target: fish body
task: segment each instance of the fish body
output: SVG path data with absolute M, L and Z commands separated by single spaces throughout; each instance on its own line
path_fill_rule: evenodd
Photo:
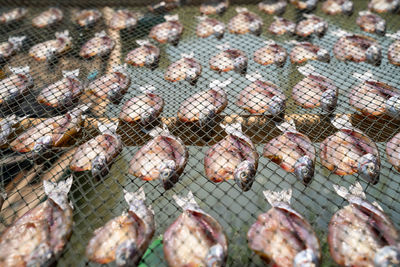
M 400 1 L 398 0 L 370 0 L 368 4 L 369 11 L 370 10 L 374 12 L 381 13 L 391 12 L 395 13 L 399 9 L 400 5 Z
M 261 30 L 263 25 L 263 20 L 256 14 L 247 10 L 248 9 L 242 8 L 237 8 L 237 10 L 238 14 L 231 19 L 228 24 L 228 29 L 231 33 L 238 34 L 242 34 L 251 33 L 257 35 L 257 36 L 261 34 Z
M 49 40 L 42 43 L 37 44 L 31 47 L 29 51 L 29 55 L 38 61 L 50 61 L 56 57 L 61 55 L 69 51 L 72 47 L 72 39 L 69 35 L 68 31 L 56 33 L 56 39 Z
M 275 43 L 271 43 L 257 50 L 254 54 L 254 61 L 262 65 L 266 65 L 275 64 L 279 67 L 283 67 L 286 61 L 288 55 L 286 49 L 284 48 L 280 45 Z
M 152 68 L 157 66 L 159 61 L 160 55 L 160 49 L 154 45 L 147 41 L 147 42 L 142 44 L 138 47 L 128 53 L 125 59 L 125 63 L 137 67 L 145 67 Z
M 213 35 L 218 39 L 220 39 L 223 37 L 225 30 L 225 24 L 215 19 L 206 17 L 200 17 L 199 22 L 197 26 L 196 31 L 197 36 L 202 38 L 206 38 Z
M 400 134 L 396 134 L 393 138 L 388 141 L 386 145 L 386 153 L 388 161 L 392 164 L 395 169 L 400 172 Z
M 200 76 L 202 71 L 201 64 L 192 56 L 183 56 L 181 59 L 171 64 L 167 69 L 163 77 L 168 81 L 172 82 L 176 82 L 184 80 L 187 80 L 190 84 L 195 85 Z
M 294 48 L 291 49 L 290 56 L 291 62 L 295 64 L 300 64 L 310 60 L 316 60 L 324 62 L 329 62 L 330 60 L 330 56 L 328 51 L 324 49 L 312 44 L 308 42 L 303 42 L 296 44 Z
M 96 56 L 99 57 L 103 57 L 109 55 L 112 50 L 114 49 L 115 45 L 115 41 L 110 37 L 103 31 L 99 33 L 94 34 L 96 35 L 95 36 L 84 44 L 81 49 L 79 55 L 84 58 L 91 58 Z
M 97 23 L 102 17 L 102 15 L 100 11 L 96 9 L 86 9 L 78 11 L 75 15 L 74 13 L 74 21 L 78 26 L 83 27 L 90 27 Z
M 236 49 L 225 49 L 216 55 L 211 58 L 209 62 L 211 69 L 220 72 L 227 72 L 233 70 L 239 73 L 243 74 L 247 71 L 248 59 L 246 55 L 243 51 Z
M 122 9 L 124 10 L 119 10 L 115 12 L 114 13 L 110 21 L 109 26 L 111 29 L 118 30 L 127 29 L 131 29 L 135 28 L 138 23 L 139 18 L 140 19 L 141 15 L 140 13 L 129 11 L 131 10 Z
M 24 8 L 15 8 L 1 14 L 0 17 L 0 23 L 5 24 L 9 24 L 20 21 L 24 18 L 25 18 L 28 12 L 28 9 Z
M 396 41 L 392 43 L 388 49 L 388 59 L 391 64 L 398 66 L 400 66 L 400 40 L 396 40 Z
M 268 30 L 271 34 L 278 35 L 282 35 L 287 33 L 291 34 L 295 33 L 296 25 L 295 23 L 287 19 L 279 17 L 275 17 L 273 22 L 270 25 L 268 29 Z
M 27 65 L 26 67 L 10 68 L 10 69 L 13 74 L 8 77 L 4 79 L 0 80 L 0 104 L 5 102 L 14 100 L 19 97 L 27 93 L 29 89 L 33 87 L 34 83 L 32 78 L 29 72 L 29 68 Z
M 7 60 L 18 52 L 22 46 L 23 42 L 26 38 L 26 36 L 16 36 L 14 37 L 10 37 L 8 40 L 8 41 L 0 43 L 0 62 L 6 61 Z
M 221 15 L 226 11 L 229 6 L 229 0 L 210 0 L 202 3 L 200 7 L 200 12 L 205 15 L 209 15 L 216 14 Z
M 314 15 L 306 14 L 304 15 L 305 19 L 300 21 L 297 25 L 296 28 L 296 34 L 303 37 L 307 37 L 313 34 L 315 34 L 320 37 L 322 37 L 325 33 L 328 27 L 328 23 L 326 21 L 319 17 Z
M 368 11 L 362 11 L 364 12 L 360 12 L 359 16 L 356 21 L 357 24 L 363 31 L 371 33 L 375 33 L 380 35 L 384 35 L 386 31 L 386 21 L 381 17 Z
M 20 122 L 21 122 L 23 118 L 19 118 L 14 115 L 12 115 L 5 118 L 0 121 L 0 148 L 4 146 L 8 143 L 9 138 L 14 131 L 18 126 Z
M 174 45 L 177 45 L 181 36 L 183 32 L 183 25 L 179 22 L 178 18 L 173 17 L 172 19 L 162 23 L 154 26 L 151 30 L 149 34 L 149 37 L 154 39 L 155 40 L 160 43 L 170 43 Z
M 303 10 L 307 10 L 310 11 L 315 9 L 317 5 L 318 1 L 319 0 L 290 0 L 290 3 L 294 5 L 297 9 Z
M 260 10 L 269 15 L 274 14 L 280 15 L 284 13 L 286 9 L 287 3 L 287 1 L 285 0 L 265 0 L 261 2 L 258 5 L 259 10 Z
M 49 9 L 41 13 L 37 16 L 32 19 L 32 25 L 37 28 L 43 28 L 51 26 L 59 22 L 63 19 L 63 11 L 57 8 L 49 8 Z
M 339 14 L 352 15 L 354 9 L 354 5 L 352 1 L 348 0 L 327 0 L 323 3 L 322 7 L 322 11 L 327 14 L 330 15 L 337 15 Z

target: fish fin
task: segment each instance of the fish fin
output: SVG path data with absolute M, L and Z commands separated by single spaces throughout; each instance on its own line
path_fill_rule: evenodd
M 266 46 L 269 45 L 276 45 L 277 43 L 273 40 L 269 39 L 271 40 L 268 40 L 264 41 L 264 43 Z
M 92 107 L 93 103 L 94 102 L 91 102 L 87 103 L 81 104 L 77 106 L 72 110 L 71 109 L 70 114 L 74 114 L 76 113 L 80 114 L 88 110 Z
M 252 82 L 254 82 L 258 80 L 263 81 L 263 77 L 262 76 L 259 72 L 256 71 L 251 73 L 246 74 L 246 79 L 247 79 Z
M 140 46 L 149 45 L 151 44 L 149 40 L 147 39 L 139 39 L 141 40 L 136 40 L 136 43 Z
M 27 64 L 27 66 L 19 67 L 9 67 L 9 70 L 14 74 L 19 75 L 17 74 L 24 75 L 30 75 L 30 68 Z
M 230 124 L 225 124 L 227 125 L 220 124 L 221 128 L 223 128 L 227 134 L 230 134 L 235 136 L 243 140 L 249 144 L 252 148 L 256 148 L 250 138 L 245 135 L 242 131 L 242 127 L 240 122 L 236 122 L 238 123 Z
M 303 15 L 304 18 L 308 19 L 317 17 L 318 19 L 319 17 L 313 14 L 309 14 L 305 13 Z
M 374 78 L 374 76 L 371 70 L 370 70 L 366 71 L 366 72 L 362 74 L 355 72 L 353 73 L 353 77 L 362 82 L 369 81 L 374 81 L 373 76 Z
M 381 211 L 384 212 L 383 208 L 381 206 L 377 201 L 373 201 L 372 204 L 373 205 Z
M 263 191 L 264 196 L 270 204 L 271 206 L 275 206 L 281 202 L 288 203 L 289 205 L 292 197 L 292 190 L 291 188 L 280 191 L 276 191 L 268 190 Z
M 283 132 L 292 131 L 297 132 L 295 123 L 293 119 L 289 119 L 284 121 L 279 124 L 276 124 L 276 126 L 279 130 Z
M 79 76 L 79 72 L 80 70 L 78 69 L 74 69 L 76 70 L 66 71 L 62 71 L 62 73 L 63 77 L 68 78 L 77 78 Z
M 368 10 L 362 10 L 364 11 L 359 11 L 358 15 L 359 13 L 359 16 L 362 16 L 374 14 Z
M 10 115 L 3 119 L 4 120 L 8 122 L 9 123 L 15 124 L 19 122 L 19 118 L 14 114 Z
M 313 75 L 319 75 L 317 74 L 315 69 L 311 64 L 307 63 L 306 65 L 302 66 L 301 66 L 297 68 L 300 73 L 304 76 L 308 76 L 312 74 Z
M 15 36 L 13 37 L 9 37 L 8 42 L 13 44 L 16 48 L 17 49 L 19 49 L 22 45 L 23 42 L 26 38 L 26 36 Z
M 73 177 L 72 174 L 69 178 L 64 181 L 54 182 L 44 180 L 43 183 L 45 194 L 56 203 L 63 209 L 65 209 L 69 204 L 72 209 L 72 204 L 68 202 L 68 198 L 67 196 L 71 188 L 73 181 Z
M 192 50 L 189 54 L 183 53 L 181 54 L 181 58 L 194 58 L 194 53 Z
M 161 135 L 171 135 L 167 126 L 165 125 L 167 124 L 163 124 L 163 128 L 159 127 L 158 126 L 153 128 L 149 133 L 149 135 L 153 137 L 153 138 Z
M 393 39 L 400 40 L 400 30 L 392 34 L 388 33 L 387 32 L 386 37 L 392 38 Z
M 352 195 L 357 196 L 363 199 L 366 199 L 366 196 L 362 187 L 360 183 L 356 181 L 354 185 L 350 185 L 349 190 Z
M 5 192 L 0 192 L 0 197 L 4 199 L 2 200 L 6 200 L 7 196 L 7 193 Z
M 104 30 L 96 33 L 95 32 L 95 37 L 97 37 L 101 38 L 107 36 L 106 32 Z
M 358 197 L 362 199 L 366 199 L 365 192 L 364 194 L 363 189 L 360 183 L 358 182 L 354 183 L 356 184 L 350 186 L 349 189 L 346 188 L 342 186 L 336 185 L 334 183 L 333 187 L 336 193 L 343 198 L 347 200 L 351 199 L 353 197 Z
M 177 14 L 173 14 L 175 15 L 165 15 L 164 18 L 166 21 L 178 21 L 179 19 L 179 15 Z
M 173 198 L 177 204 L 179 206 L 184 210 L 197 210 L 201 211 L 200 207 L 199 206 L 194 198 L 192 191 L 189 191 L 186 197 L 184 196 L 179 196 L 175 194 L 174 193 Z
M 236 7 L 235 10 L 237 13 L 248 12 L 248 9 L 245 7 Z
M 232 82 L 232 78 L 231 77 L 229 78 L 228 79 L 224 81 L 216 80 L 211 81 L 209 85 L 210 88 L 215 88 L 215 87 L 219 88 L 223 88 L 230 84 Z
M 351 123 L 350 118 L 347 114 L 340 114 L 342 115 L 337 115 L 332 118 L 331 121 L 332 124 L 335 128 L 340 129 L 352 129 L 354 128 Z
M 139 90 L 145 94 L 157 94 L 157 92 L 155 86 L 149 84 L 144 86 L 139 87 Z
M 219 45 L 216 46 L 216 48 L 222 51 L 226 50 L 230 48 L 230 45 L 227 41 L 226 43 Z
M 115 65 L 112 67 L 112 71 L 114 72 L 118 72 L 124 74 L 122 75 L 128 76 L 127 68 L 127 64 L 125 63 L 126 64 L 121 64 Z
M 134 202 L 134 201 L 139 200 L 144 202 L 146 199 L 145 193 L 143 187 L 141 187 L 135 192 L 129 192 L 126 190 L 125 189 L 123 190 L 124 194 L 125 202 L 126 200 L 127 204 L 131 206 Z
M 69 32 L 70 31 L 66 30 L 62 32 L 56 32 L 55 34 L 56 38 L 60 38 L 71 39 L 69 40 L 73 39 L 69 36 Z
M 332 31 L 332 33 L 333 35 L 340 38 L 346 36 L 350 35 L 350 33 L 346 31 L 341 29 L 336 29 L 338 30 Z
M 302 42 L 300 42 L 296 40 L 289 40 L 284 42 L 289 45 L 297 45 L 301 43 Z
M 98 127 L 99 131 L 103 134 L 109 132 L 113 133 L 114 134 L 116 133 L 118 126 L 118 121 L 114 122 L 112 122 L 104 124 L 100 122 L 98 123 Z
M 195 16 L 196 20 L 201 21 L 203 21 L 207 19 L 209 17 L 207 15 L 204 15 L 200 16 Z

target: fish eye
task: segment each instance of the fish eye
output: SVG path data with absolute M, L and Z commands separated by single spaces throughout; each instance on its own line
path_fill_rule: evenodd
M 247 172 L 243 171 L 240 173 L 240 178 L 242 179 L 246 179 L 247 177 Z

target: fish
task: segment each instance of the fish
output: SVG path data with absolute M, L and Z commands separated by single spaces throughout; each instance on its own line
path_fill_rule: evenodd
M 378 15 L 374 14 L 369 11 L 361 11 L 356 21 L 356 23 L 363 31 L 371 33 L 375 33 L 379 35 L 385 35 L 386 29 L 386 22 L 383 18 Z
M 398 0 L 370 0 L 368 4 L 369 11 L 370 10 L 374 12 L 381 13 L 383 13 L 389 12 L 396 13 L 397 12 L 400 6 L 400 1 Z
M 310 184 L 314 176 L 316 153 L 315 149 L 310 139 L 305 135 L 297 131 L 293 121 L 283 122 L 276 126 L 284 133 L 274 138 L 265 145 L 263 151 L 263 156 L 270 159 L 273 162 L 277 164 L 283 169 L 288 172 L 294 173 L 295 177 L 305 185 Z
M 161 114 L 163 110 L 164 106 L 164 100 L 156 90 L 154 86 L 149 85 L 138 88 L 143 94 L 134 97 L 127 101 L 122 108 L 118 119 L 128 123 L 138 122 L 143 125 L 147 125 L 157 119 Z
M 248 136 L 243 134 L 240 123 L 236 123 L 231 125 L 221 125 L 227 134 L 224 138 L 208 149 L 204 158 L 204 167 L 207 178 L 216 183 L 222 182 L 222 181 L 234 179 L 235 183 L 244 191 L 250 190 L 255 179 L 256 172 L 258 167 L 258 162 L 259 156 L 254 145 Z
M 182 5 L 182 1 L 180 0 L 165 0 L 152 5 L 149 5 L 148 8 L 150 12 L 161 14 L 159 13 L 165 13 L 173 10 L 178 7 Z
M 179 108 L 177 116 L 178 116 L 179 121 L 186 123 L 199 123 L 200 126 L 208 126 L 212 125 L 218 115 L 227 107 L 228 103 L 227 95 L 224 88 L 231 83 L 231 78 L 223 82 L 216 80 L 211 82 L 208 89 L 195 94 L 184 101 Z
M 210 68 L 216 71 L 221 72 L 226 72 L 234 70 L 236 72 L 240 74 L 245 74 L 247 70 L 248 63 L 248 59 L 245 53 L 238 49 L 230 48 L 228 43 L 216 47 L 221 51 L 209 60 Z
M 156 68 L 158 65 L 160 57 L 160 49 L 156 46 L 152 44 L 151 44 L 149 40 L 136 40 L 136 42 L 139 46 L 128 53 L 125 59 L 125 63 L 137 67 L 139 67 Z
M 261 17 L 254 13 L 249 11 L 247 8 L 238 7 L 237 6 L 236 11 L 238 14 L 231 19 L 228 24 L 228 29 L 231 33 L 236 34 L 240 34 L 251 33 L 257 36 L 261 34 L 263 23 L 263 21 Z
M 0 266 L 50 266 L 56 263 L 58 259 L 62 254 L 66 245 L 71 237 L 73 225 L 73 209 L 72 205 L 68 200 L 68 196 L 72 183 L 72 176 L 64 181 L 55 182 L 43 180 L 43 188 L 48 199 L 31 209 L 18 219 L 9 227 L 4 231 L 0 237 Z
M 228 241 L 222 227 L 218 221 L 201 209 L 194 198 L 193 194 L 190 190 L 187 196 L 182 196 L 172 195 L 175 201 L 183 210 L 176 220 L 168 227 L 163 236 L 163 247 L 165 259 L 169 267 L 188 266 L 193 266 L 222 267 L 226 266 L 226 262 L 228 253 Z
M 292 208 L 290 204 L 292 196 L 292 189 L 278 191 L 273 191 L 265 190 L 263 194 L 272 207 L 265 213 L 258 215 L 257 220 L 250 228 L 247 233 L 248 247 L 262 258 L 265 262 L 277 267 L 301 267 L 311 266 L 316 267 L 321 266 L 321 248 L 315 232 L 309 222 L 299 213 Z
M 86 248 L 86 257 L 92 262 L 103 264 L 107 264 L 115 262 L 117 266 L 137 266 L 143 255 L 147 249 L 155 231 L 154 211 L 145 205 L 146 197 L 142 187 L 136 192 L 129 192 L 124 190 L 125 201 L 129 206 L 129 210 L 121 215 L 110 220 L 104 225 L 96 229 Z
M 106 99 L 110 100 L 114 104 L 119 104 L 123 97 L 127 92 L 131 82 L 130 76 L 125 66 L 121 65 L 115 65 L 112 70 L 113 71 L 102 76 L 91 82 L 88 86 L 87 91 L 91 93 L 97 97 L 101 99 Z
M 296 26 L 296 34 L 303 37 L 307 37 L 313 34 L 317 35 L 318 37 L 322 37 L 325 33 L 326 32 L 328 27 L 328 23 L 323 19 L 315 15 L 311 14 L 305 14 L 303 15 L 305 19 L 301 20 Z
M 3 192 L 3 190 L 0 190 L 0 210 L 1 212 L 2 206 L 7 198 L 7 193 Z
M 37 28 L 43 28 L 47 27 L 52 26 L 59 22 L 63 19 L 63 13 L 61 9 L 52 7 L 45 11 L 44 11 L 37 16 L 32 19 L 32 25 Z
M 11 58 L 14 55 L 20 50 L 26 38 L 26 36 L 15 36 L 13 37 L 9 37 L 7 41 L 0 43 L 0 62 L 4 62 Z
M 86 9 L 76 12 L 73 16 L 73 20 L 78 26 L 83 27 L 90 27 L 96 24 L 102 17 L 102 13 L 97 9 Z
M 173 136 L 164 124 L 163 128 L 155 127 L 149 134 L 154 138 L 142 146 L 136 154 L 135 154 L 130 162 L 130 166 L 129 173 L 140 179 L 147 181 L 159 180 L 165 190 L 171 189 L 178 181 L 185 168 L 189 156 L 187 148 L 180 138 Z
M 155 40 L 160 43 L 169 43 L 175 46 L 179 43 L 179 40 L 183 32 L 184 28 L 180 21 L 179 22 L 179 17 L 176 13 L 176 15 L 165 15 L 164 18 L 166 21 L 157 25 L 154 26 L 151 30 L 149 34 L 149 37 L 154 39 Z
M 218 39 L 220 39 L 224 36 L 225 30 L 225 24 L 215 19 L 207 17 L 208 16 L 202 16 L 200 17 L 195 17 L 197 18 L 199 22 L 197 26 L 196 31 L 197 36 L 202 38 L 206 38 L 213 35 L 214 36 Z
M 284 13 L 286 9 L 287 4 L 287 0 L 265 0 L 261 2 L 258 5 L 259 10 L 265 13 L 270 15 L 275 14 L 280 15 Z
M 337 185 L 333 185 L 337 194 L 347 200 L 349 204 L 338 210 L 332 217 L 329 223 L 328 230 L 328 243 L 331 256 L 336 263 L 341 266 L 369 266 L 380 267 L 399 266 L 400 260 L 399 235 L 391 220 L 377 202 L 371 203 L 366 200 L 366 196 L 360 183 L 356 182 L 356 185 L 351 185 L 349 189 Z
M 13 23 L 18 22 L 25 18 L 28 12 L 28 9 L 26 8 L 15 8 L 8 11 L 4 12 L 0 15 L 0 23 L 3 24 L 9 24 Z
M 72 41 L 72 37 L 70 37 L 68 29 L 63 32 L 59 32 L 55 33 L 55 39 L 49 40 L 42 43 L 37 44 L 31 47 L 29 51 L 29 55 L 37 61 L 47 61 L 49 62 L 72 49 L 73 44 Z
M 400 172 L 400 156 L 399 158 L 400 152 L 400 133 L 397 133 L 394 137 L 389 140 L 386 145 L 386 153 L 388 161 L 389 161 L 398 172 Z
M 122 9 L 114 12 L 108 26 L 112 29 L 115 30 L 120 30 L 127 29 L 131 30 L 135 28 L 143 15 L 142 14 L 138 12 L 134 12 L 126 9 Z
M 290 56 L 291 62 L 294 64 L 300 64 L 306 62 L 310 60 L 317 60 L 323 62 L 329 63 L 330 61 L 330 57 L 329 53 L 330 52 L 325 49 L 315 45 L 309 42 L 296 42 L 295 40 L 295 47 L 291 49 Z
M 101 32 L 95 34 L 95 36 L 84 44 L 81 49 L 79 55 L 84 58 L 91 58 L 96 56 L 99 57 L 104 57 L 110 54 L 110 52 L 114 49 L 115 45 L 115 41 L 110 37 L 107 35 L 105 31 L 101 31 Z
M 296 25 L 295 23 L 285 18 L 279 17 L 274 16 L 274 20 L 270 25 L 268 29 L 268 32 L 275 35 L 283 35 L 287 33 L 289 34 L 293 34 L 295 33 Z
M 369 137 L 360 130 L 353 127 L 352 126 L 347 115 L 342 115 L 344 116 L 334 118 L 331 123 L 339 130 L 335 133 L 327 137 L 320 145 L 320 154 L 321 164 L 334 173 L 341 176 L 350 175 L 358 173 L 361 178 L 372 184 L 377 184 L 379 180 L 380 170 L 380 155 L 377 146 Z
M 4 79 L 0 80 L 0 104 L 17 99 L 19 97 L 24 95 L 34 86 L 34 82 L 32 77 L 30 74 L 30 70 L 29 66 L 22 66 L 18 67 L 8 67 L 12 74 L 8 77 Z
M 299 105 L 304 108 L 314 108 L 321 107 L 322 111 L 331 114 L 335 111 L 337 104 L 339 92 L 338 88 L 332 80 L 326 77 L 315 72 L 315 68 L 310 65 L 306 65 L 298 68 L 299 72 L 305 76 L 302 80 L 293 87 L 292 94 L 292 99 Z
M 315 9 L 317 5 L 318 1 L 319 0 L 290 0 L 290 3 L 294 5 L 297 9 L 311 11 Z
M 70 169 L 75 172 L 90 171 L 94 178 L 102 178 L 108 174 L 113 164 L 115 159 L 120 153 L 122 151 L 123 145 L 121 138 L 116 132 L 118 125 L 113 123 L 105 124 L 99 123 L 98 127 L 101 134 L 91 139 L 78 147 L 70 163 Z
M 252 82 L 252 83 L 241 91 L 237 97 L 236 105 L 252 114 L 261 115 L 270 115 L 274 117 L 282 118 L 285 112 L 286 102 L 286 97 L 282 90 L 279 87 L 272 83 L 264 80 L 261 75 L 256 73 L 246 75 L 247 79 Z
M 274 41 L 270 40 L 264 42 L 265 46 L 255 51 L 254 56 L 254 61 L 262 65 L 267 65 L 274 64 L 279 67 L 283 67 L 286 61 L 288 55 L 286 49 L 281 46 Z
M 334 54 L 337 59 L 342 61 L 365 62 L 369 63 L 373 65 L 380 65 L 382 57 L 381 48 L 376 40 L 370 37 L 365 36 L 356 34 L 349 34 L 341 37 L 335 44 L 333 50 Z
M 71 106 L 74 102 L 78 101 L 84 90 L 82 83 L 78 78 L 79 74 L 79 69 L 68 71 L 62 71 L 63 78 L 48 86 L 43 89 L 37 97 L 37 101 L 42 104 L 55 108 L 62 108 Z
M 184 80 L 188 81 L 192 85 L 196 84 L 200 76 L 202 71 L 202 67 L 200 63 L 194 58 L 194 54 L 192 53 L 190 54 L 182 54 L 180 59 L 178 61 L 174 62 L 170 65 L 168 67 L 164 75 L 165 80 L 172 82 L 176 82 Z
M 396 40 L 389 46 L 388 51 L 388 59 L 391 64 L 398 66 L 400 66 L 400 40 Z
M 350 16 L 353 14 L 354 9 L 354 5 L 352 1 L 348 0 L 326 0 L 322 5 L 322 11 L 327 14 L 330 15 L 335 15 L 344 14 Z
M 221 15 L 226 11 L 229 6 L 229 0 L 209 0 L 205 1 L 202 1 L 202 3 L 200 6 L 200 10 L 201 14 L 208 15 L 216 14 Z
M 0 148 L 1 148 L 7 145 L 10 137 L 20 125 L 20 122 L 23 122 L 21 121 L 27 117 L 23 116 L 25 117 L 17 117 L 15 114 L 8 116 L 1 120 L 0 123 Z

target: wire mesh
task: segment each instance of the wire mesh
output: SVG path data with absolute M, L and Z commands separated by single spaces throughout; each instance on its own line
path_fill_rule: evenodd
M 297 23 L 304 19 L 304 13 L 314 13 L 329 24 L 325 34 L 302 37 L 290 34 L 274 35 L 266 30 L 275 19 L 259 10 L 257 3 L 231 3 L 224 14 L 208 16 L 226 24 L 237 14 L 236 7 L 244 7 L 261 18 L 263 23 L 261 34 L 232 34 L 227 28 L 222 38 L 211 36 L 202 39 L 196 35 L 197 24 L 201 23 L 199 6 L 188 3 L 170 11 L 169 14 L 178 14 L 184 29 L 177 45 L 157 42 L 147 36 L 153 27 L 166 21 L 162 13 L 150 13 L 144 3 L 95 3 L 102 17 L 90 27 L 79 27 L 71 20 L 80 9 L 93 7 L 90 2 L 73 5 L 50 3 L 63 11 L 63 19 L 51 26 L 42 28 L 32 27 L 32 19 L 50 7 L 45 3 L 38 5 L 23 2 L 29 12 L 21 21 L 2 25 L 0 42 L 7 42 L 9 37 L 26 36 L 19 51 L 1 63 L 2 81 L 13 75 L 11 68 L 29 66 L 34 85 L 22 95 L 15 95 L 1 103 L 0 112 L 3 122 L 15 114 L 17 120 L 1 151 L 2 192 L 6 193 L 0 213 L 1 246 L 19 246 L 30 242 L 29 238 L 11 243 L 5 242 L 5 230 L 28 211 L 45 202 L 46 196 L 43 181 L 66 181 L 72 174 L 73 182 L 68 197 L 73 207 L 72 236 L 57 257 L 58 266 L 75 266 L 92 265 L 86 254 L 88 244 L 97 229 L 128 210 L 130 202 L 125 200 L 126 192 L 136 192 L 143 187 L 146 197 L 146 205 L 154 209 L 155 233 L 139 266 L 167 266 L 166 257 L 172 267 L 171 256 L 181 253 L 186 261 L 193 255 L 203 255 L 205 250 L 215 244 L 220 229 L 205 219 L 200 223 L 202 231 L 195 227 L 184 234 L 176 230 L 168 233 L 170 237 L 182 237 L 173 243 L 162 241 L 165 232 L 181 213 L 182 209 L 173 196 L 186 196 L 191 190 L 199 207 L 219 223 L 227 237 L 227 266 L 263 266 L 263 260 L 248 246 L 260 236 L 270 245 L 281 233 L 283 240 L 272 248 L 281 258 L 277 265 L 289 267 L 292 261 L 285 257 L 285 247 L 298 245 L 297 251 L 309 247 L 299 233 L 285 236 L 283 230 L 277 230 L 277 236 L 270 236 L 256 229 L 256 237 L 248 237 L 249 228 L 272 207 L 263 194 L 264 190 L 277 191 L 292 189 L 291 206 L 309 222 L 319 240 L 321 251 L 321 266 L 337 266 L 330 253 L 327 239 L 329 222 L 336 212 L 349 204 L 334 189 L 334 184 L 346 187 L 360 183 L 369 202 L 378 202 L 397 229 L 400 221 L 398 198 L 399 190 L 397 164 L 398 146 L 393 137 L 399 132 L 399 122 L 384 109 L 388 99 L 396 100 L 400 84 L 398 67 L 388 61 L 388 48 L 396 40 L 388 36 L 362 31 L 356 23 L 359 12 L 367 9 L 368 1 L 354 1 L 354 14 L 329 16 L 322 11 L 322 2 L 311 12 L 300 11 L 289 3 L 282 17 Z M 277 163 L 283 160 L 296 161 L 300 155 L 313 155 L 312 150 L 301 137 L 280 139 L 270 147 L 278 151 L 266 157 L 266 144 L 284 133 L 282 119 L 260 111 L 251 114 L 254 103 L 266 106 L 281 89 L 285 99 L 285 121 L 293 120 L 298 131 L 309 139 L 315 149 L 315 171 L 311 182 L 305 185 L 292 173 L 285 170 L 293 169 L 294 161 L 281 168 Z M 44 126 L 37 136 L 50 135 L 55 124 L 65 123 L 74 108 L 88 106 L 78 131 L 70 129 L 58 147 L 46 148 L 46 139 L 41 139 L 42 145 L 32 152 L 13 151 L 11 144 L 32 127 Z M 382 59 L 380 65 L 338 60 L 332 50 L 342 34 L 339 30 L 374 38 L 381 47 Z M 333 141 L 327 145 L 331 149 L 327 161 L 337 158 L 345 167 L 351 165 L 351 175 L 337 175 L 338 165 L 331 170 L 322 164 L 320 145 L 338 131 L 331 122 L 335 115 L 349 115 L 351 126 L 359 129 L 377 145 L 364 138 L 351 133 L 342 147 L 354 141 L 352 148 L 344 151 Z M 299 103 L 317 102 L 318 94 L 301 88 L 296 96 L 292 91 L 309 73 L 322 75 L 329 79 L 338 90 L 337 104 L 332 115 L 322 107 L 304 108 Z M 159 64 L 145 67 L 126 66 L 126 72 L 121 73 L 110 82 L 106 79 L 93 81 L 107 74 L 112 75 L 115 66 L 123 64 L 130 51 L 141 46 L 136 40 L 147 39 L 160 50 Z M 177 181 L 173 186 L 158 179 L 146 182 L 132 174 L 135 164 L 155 166 L 159 156 L 175 151 L 162 166 L 174 174 L 181 172 L 175 164 L 185 155 L 184 146 L 189 156 Z M 214 170 L 210 165 L 217 162 L 217 168 L 233 179 L 233 170 L 225 171 L 237 160 L 247 159 L 256 170 L 254 182 L 249 190 L 244 192 L 234 179 L 217 183 L 210 178 Z M 242 51 L 247 57 L 247 75 L 242 71 L 217 72 L 210 67 L 209 60 L 228 47 Z M 310 60 L 302 71 L 297 68 L 305 65 L 290 62 L 290 53 L 297 44 L 292 41 L 311 43 L 329 52 L 330 62 Z M 57 34 L 66 30 L 72 39 L 71 49 L 59 55 L 55 49 L 43 54 L 46 60 L 40 62 L 31 57 L 31 46 L 55 39 Z M 83 45 L 103 30 L 116 44 L 108 55 L 86 59 L 80 53 Z M 357 153 L 380 154 L 380 177 L 376 184 L 368 182 L 357 171 Z M 288 55 L 283 64 L 260 65 L 253 56 L 257 50 L 271 44 L 271 39 L 285 49 Z M 92 166 L 70 168 L 110 144 L 115 149 L 107 154 L 111 158 L 105 172 L 101 167 L 99 177 L 93 177 Z M 50 107 L 46 99 L 39 103 L 38 98 L 45 88 L 61 80 L 58 90 L 68 85 L 85 88 L 73 98 L 72 91 L 64 101 L 60 95 L 47 94 L 54 102 L 64 104 L 68 107 Z M 141 13 L 136 26 L 130 29 L 115 30 L 107 26 L 114 12 L 121 9 Z M 164 100 L 135 98 L 128 106 L 134 107 L 128 112 L 142 114 L 143 110 L 160 116 L 149 123 L 145 119 L 127 122 L 120 119 L 120 112 L 132 97 L 153 96 L 150 89 Z M 150 130 L 167 125 L 172 137 L 159 141 L 168 151 L 150 147 L 151 161 L 138 152 L 153 139 Z M 233 153 L 211 155 L 210 148 L 227 141 L 228 130 L 219 124 L 226 125 L 241 124 L 243 132 L 251 141 L 232 135 L 227 151 Z M 98 89 L 110 88 L 118 84 L 130 84 L 119 102 L 92 92 Z M 386 236 L 379 227 L 380 219 L 363 210 L 365 216 L 359 220 L 374 223 L 376 238 L 381 235 L 377 247 L 387 246 Z M 349 231 L 355 242 L 347 245 L 358 253 L 356 245 L 376 244 L 366 239 L 371 232 L 368 227 L 355 225 L 356 230 L 364 231 L 363 237 Z M 381 13 L 386 22 L 386 32 L 392 34 L 400 29 L 399 14 Z M 188 78 L 174 83 L 165 79 L 167 71 L 180 78 L 179 67 L 186 64 L 191 71 Z M 369 92 L 353 90 L 364 80 L 365 74 L 372 80 L 392 86 L 368 87 Z M 198 64 L 185 62 L 170 69 L 171 64 L 183 58 L 192 56 L 202 68 L 198 79 L 189 78 L 199 73 Z M 116 231 L 102 231 L 98 242 L 103 243 L 111 233 L 121 241 L 127 236 Z M 225 92 L 227 105 L 220 113 L 206 105 L 207 101 L 221 104 Z M 63 71 L 78 70 L 80 75 L 67 81 L 63 80 Z M 117 126 L 117 131 L 100 140 L 101 130 Z M 265 82 L 258 85 L 265 90 L 253 95 L 252 84 L 257 79 Z M 6 0 L 0 10 L 1 14 L 16 7 Z M 244 95 L 248 110 L 241 108 L 237 100 L 240 94 Z M 142 249 L 125 242 L 124 253 Z M 184 121 L 183 117 L 202 117 L 201 123 Z M 380 110 L 380 114 L 369 114 L 362 106 Z M 259 154 L 258 165 L 250 155 L 255 150 Z M 282 227 L 287 219 L 291 223 L 291 215 L 280 217 Z M 190 219 L 180 219 L 177 226 L 188 225 Z M 91 140 L 92 145 L 77 154 L 81 147 Z M 200 214 L 187 212 L 189 218 L 196 220 Z M 377 250 L 371 246 L 365 251 L 373 256 Z M 269 212 L 266 218 L 277 220 L 277 215 Z M 31 256 L 37 259 L 40 251 L 35 249 Z M 200 92 L 218 88 L 206 96 Z M 152 109 L 145 110 L 143 105 L 153 103 Z M 282 146 L 296 142 L 297 148 Z M 311 90 L 323 82 L 317 79 Z M 157 109 L 156 104 L 163 105 L 162 110 Z M 122 140 L 120 152 L 118 137 Z M 107 49 L 108 42 L 100 46 Z M 34 137 L 30 131 L 26 138 Z M 364 266 L 374 266 L 371 261 Z M 141 227 L 137 234 L 144 234 Z M 215 235 L 205 237 L 207 232 Z M 97 157 L 101 164 L 105 160 Z

